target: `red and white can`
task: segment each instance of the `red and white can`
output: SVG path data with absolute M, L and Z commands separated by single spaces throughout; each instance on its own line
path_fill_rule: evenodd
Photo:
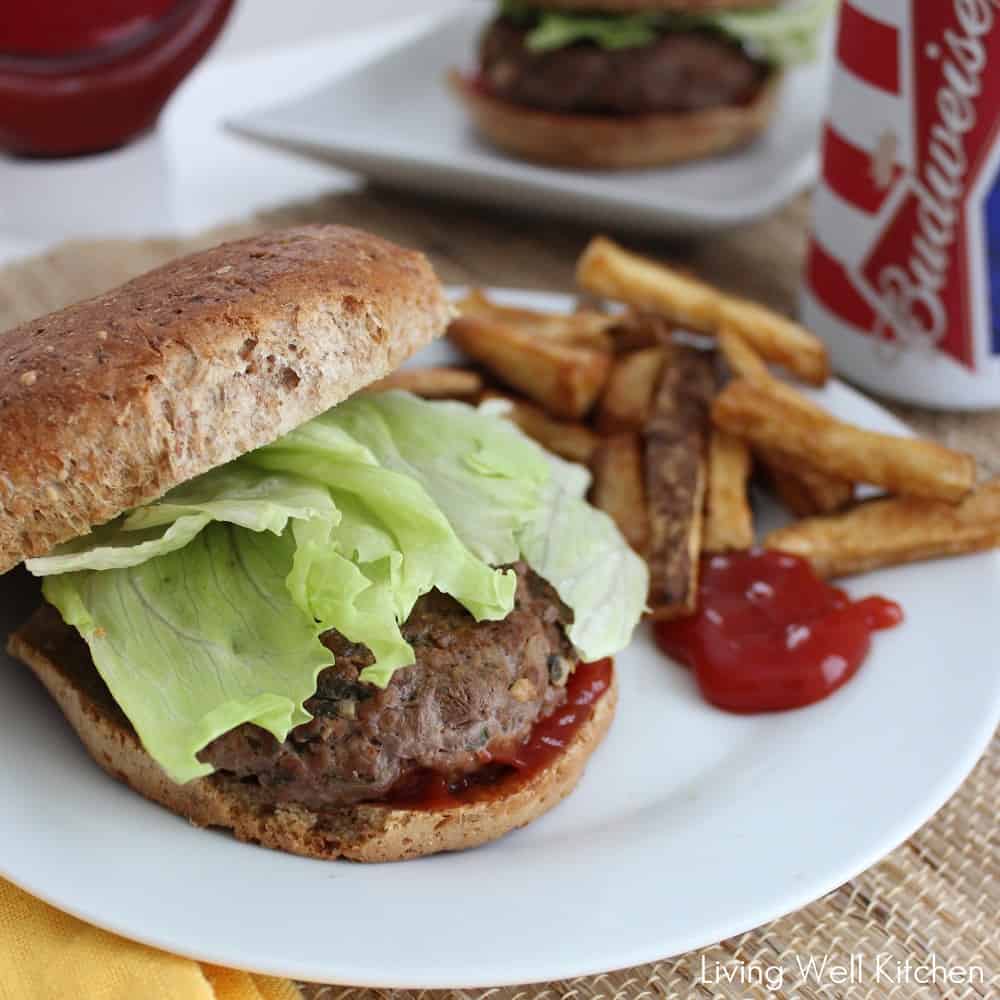
M 842 0 L 830 108 L 823 135 L 822 176 L 815 196 L 813 231 L 807 259 L 802 305 L 803 320 L 829 344 L 835 368 L 851 379 L 885 395 L 933 406 L 967 408 L 1000 407 L 1000 0 Z

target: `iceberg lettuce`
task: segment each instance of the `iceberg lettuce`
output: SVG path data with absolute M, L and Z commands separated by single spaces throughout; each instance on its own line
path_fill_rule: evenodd
M 328 490 L 305 481 L 279 476 L 262 476 L 255 469 L 243 469 L 234 463 L 212 471 L 174 489 L 158 502 L 137 509 L 62 546 L 48 556 L 26 561 L 29 570 L 39 577 L 74 571 L 122 569 L 140 565 L 152 558 L 170 553 L 189 543 L 211 521 L 222 521 L 259 532 L 264 531 L 281 534 L 291 518 L 321 518 L 335 521 L 340 517 Z
M 585 659 L 590 661 L 615 654 L 627 645 L 645 605 L 648 591 L 648 572 L 645 562 L 628 547 L 611 518 L 582 499 L 589 485 L 589 474 L 581 467 L 548 455 L 553 471 L 544 492 L 538 516 L 528 524 L 519 539 L 522 556 L 528 564 L 554 587 L 563 602 L 574 611 L 574 619 L 567 629 L 568 638 Z
M 822 30 L 836 7 L 837 0 L 783 0 L 747 10 L 712 10 L 678 13 L 644 12 L 624 14 L 545 10 L 520 0 L 503 0 L 501 10 L 507 16 L 529 27 L 527 46 L 535 52 L 553 51 L 580 42 L 590 42 L 610 51 L 648 45 L 662 32 L 707 29 L 716 30 L 745 45 L 753 55 L 777 65 L 791 65 L 816 58 Z
M 319 627 L 297 608 L 283 582 L 291 567 L 294 546 L 289 535 L 263 535 L 215 521 L 184 547 L 129 568 L 78 572 L 47 577 L 42 587 L 46 598 L 58 608 L 67 623 L 76 627 L 90 646 L 93 659 L 114 698 L 131 721 L 148 752 L 175 782 L 183 782 L 213 771 L 195 756 L 209 741 L 244 722 L 254 722 L 281 740 L 292 727 L 310 719 L 302 704 L 315 690 L 318 673 L 331 659 L 319 640 Z

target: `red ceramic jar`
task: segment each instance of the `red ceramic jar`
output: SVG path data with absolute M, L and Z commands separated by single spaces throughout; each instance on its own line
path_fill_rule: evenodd
M 223 26 L 235 0 L 88 0 L 84 3 L 71 3 L 66 0 L 32 0 L 26 3 L 9 3 L 0 22 L 0 151 L 21 155 L 62 156 L 96 152 L 118 146 L 152 126 L 169 96 L 210 47 Z

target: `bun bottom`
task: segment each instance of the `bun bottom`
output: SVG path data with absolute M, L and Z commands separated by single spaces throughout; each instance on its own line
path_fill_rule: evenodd
M 729 105 L 695 111 L 624 116 L 558 113 L 535 109 L 491 96 L 475 86 L 457 70 L 450 71 L 449 86 L 464 105 L 479 130 L 498 147 L 517 157 L 550 165 L 588 169 L 615 170 L 669 165 L 712 156 L 748 143 L 768 127 L 776 109 L 781 73 L 773 70 L 749 104 Z
M 526 824 L 551 809 L 575 788 L 587 761 L 606 733 L 614 716 L 617 694 L 616 682 L 597 702 L 591 719 L 579 729 L 569 746 L 554 762 L 507 793 L 485 801 L 463 803 L 444 809 L 407 809 L 378 804 L 362 804 L 319 812 L 294 804 L 275 805 L 265 799 L 257 787 L 217 773 L 182 785 L 172 782 L 147 752 L 90 664 L 88 676 L 75 657 L 58 655 L 67 645 L 67 638 L 54 633 L 72 631 L 43 607 L 8 643 L 9 652 L 30 667 L 51 694 L 95 761 L 108 773 L 140 794 L 200 826 L 228 828 L 239 840 L 318 859 L 344 858 L 364 862 L 396 861 L 482 845 Z

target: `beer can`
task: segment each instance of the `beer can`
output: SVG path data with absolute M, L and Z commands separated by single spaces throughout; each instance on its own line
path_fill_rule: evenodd
M 853 381 L 887 396 L 931 406 L 970 409 L 1000 406 L 1000 0 L 841 0 L 829 110 L 822 136 L 821 177 L 814 197 L 812 233 L 807 255 L 801 304 L 803 321 L 828 342 L 835 369 Z

